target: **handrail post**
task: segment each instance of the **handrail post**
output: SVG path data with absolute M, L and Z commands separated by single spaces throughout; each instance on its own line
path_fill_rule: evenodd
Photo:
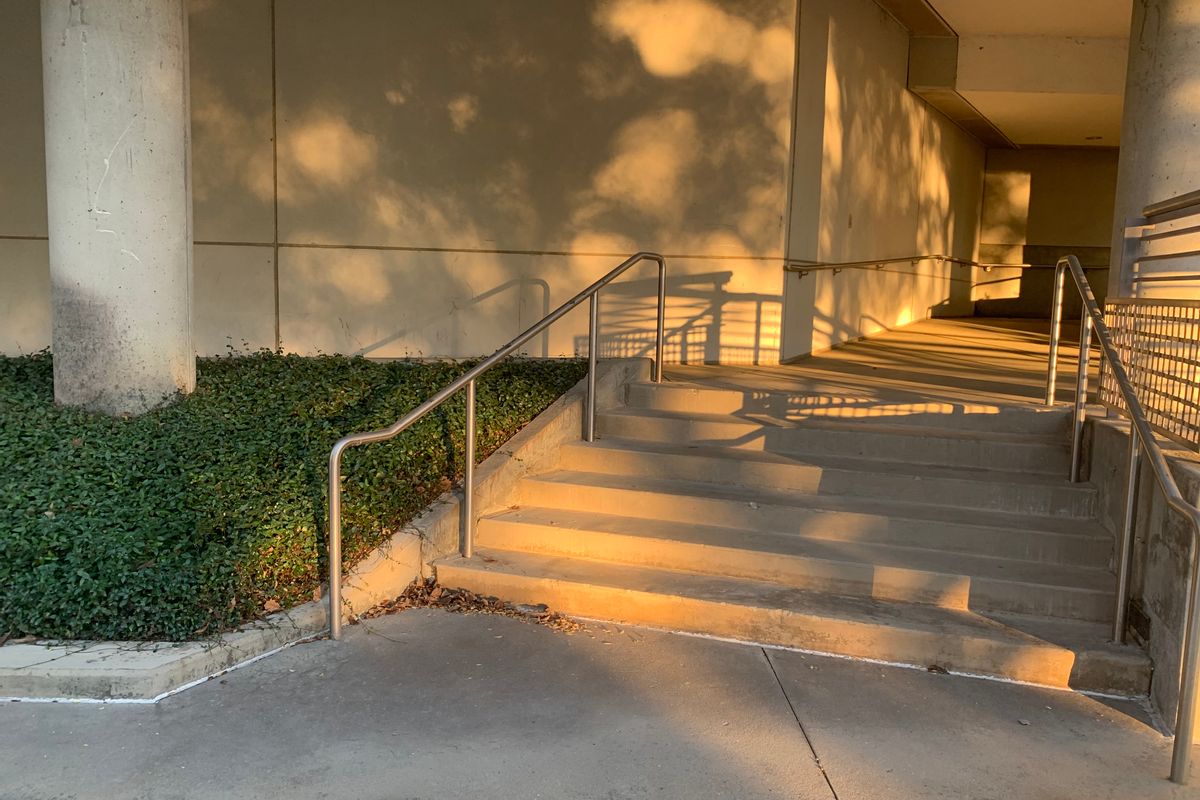
M 472 558 L 474 533 L 473 492 L 475 457 L 476 423 L 476 382 L 473 378 L 466 385 L 466 409 L 464 470 L 463 487 L 463 498 L 461 506 L 461 554 L 463 558 Z
M 589 309 L 589 334 L 588 357 L 587 388 L 585 411 L 584 440 L 588 442 L 594 441 L 595 434 L 596 382 L 597 345 L 598 333 L 598 303 L 599 291 L 591 295 Z
M 1072 420 L 1072 447 L 1070 481 L 1074 483 L 1080 481 L 1083 432 L 1086 414 L 1086 400 L 1088 377 L 1087 373 L 1090 360 L 1090 345 L 1092 326 L 1092 320 L 1085 307 L 1081 317 L 1078 369 L 1076 379 L 1075 396 Z
M 1181 672 L 1170 780 L 1179 784 L 1186 784 L 1189 778 L 1191 753 L 1195 726 L 1197 690 L 1197 658 L 1200 645 L 1197 634 L 1200 623 L 1200 569 L 1200 524 L 1193 516 L 1190 552 L 1191 572 L 1189 590 L 1186 600 L 1184 641 L 1180 668 Z
M 655 383 L 661 383 L 663 376 L 665 325 L 666 272 L 664 259 L 659 258 L 658 263 L 658 287 L 656 341 L 654 369 L 654 374 L 653 378 Z
M 1125 644 L 1125 637 L 1129 584 L 1129 572 L 1137 505 L 1140 458 L 1140 442 L 1136 426 L 1131 423 L 1129 445 L 1127 483 L 1122 529 L 1118 550 L 1116 603 L 1113 628 L 1113 641 L 1118 644 Z
M 341 457 L 345 444 L 339 440 L 330 453 L 329 470 L 328 501 L 329 508 L 328 535 L 329 583 L 329 613 L 330 639 L 335 640 L 341 639 L 341 571 L 342 567 L 341 548 Z
M 1059 344 L 1061 333 L 1062 311 L 1066 266 L 1061 262 L 1056 265 L 1055 270 L 1051 316 L 1050 343 L 1045 405 L 1053 407 L 1055 400 Z

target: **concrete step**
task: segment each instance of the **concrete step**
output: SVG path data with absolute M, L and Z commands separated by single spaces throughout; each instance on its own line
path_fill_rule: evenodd
M 815 417 L 791 422 L 759 414 L 729 415 L 686 413 L 640 408 L 623 408 L 597 415 L 598 432 L 604 436 L 629 440 L 732 448 L 790 454 L 836 454 L 846 457 L 879 460 L 903 460 L 912 463 L 1063 476 L 1069 472 L 1069 447 L 1060 437 L 1034 434 L 1016 434 L 908 425 L 828 420 Z
M 697 526 L 711 525 L 752 532 L 783 533 L 824 541 L 902 546 L 957 553 L 1103 568 L 1111 562 L 1113 537 L 1094 521 L 1066 518 L 1034 517 L 945 506 L 830 495 L 805 495 L 783 490 L 750 489 L 697 482 L 562 470 L 522 480 L 516 500 L 523 505 L 578 512 L 618 511 L 622 516 Z
M 928 605 L 841 596 L 784 587 L 775 583 L 560 557 L 480 548 L 473 559 L 449 558 L 436 564 L 440 584 L 521 603 L 544 603 L 565 614 L 810 650 L 922 666 L 935 665 L 949 670 L 1004 678 L 1051 686 L 1091 689 L 1085 682 L 1099 670 L 1073 675 L 1078 653 L 971 612 Z M 1109 671 L 1119 672 L 1124 665 L 1114 662 Z M 1088 661 L 1105 658 L 1102 650 Z
M 560 464 L 563 469 L 644 477 L 670 476 L 679 479 L 749 487 L 785 489 L 800 494 L 843 495 L 930 503 L 1042 516 L 1090 518 L 1095 510 L 1095 488 L 1048 476 L 857 459 L 829 456 L 797 456 L 736 449 L 678 446 L 606 438 L 592 443 L 573 443 L 562 447 Z
M 884 422 L 890 425 L 923 425 L 964 430 L 1068 436 L 1069 414 L 1065 408 L 1041 409 L 1036 407 L 961 401 L 941 401 L 915 395 L 882 397 L 876 392 L 833 388 L 825 392 L 796 392 L 755 387 L 739 388 L 670 381 L 659 384 L 635 382 L 627 387 L 627 402 L 629 407 L 688 413 L 715 414 L 760 414 L 786 420 L 817 418 L 858 422 Z
M 1077 654 L 1072 670 L 1071 686 L 1089 691 L 1113 695 L 1132 696 L 1143 696 L 1148 693 L 1153 671 L 1152 661 L 1144 651 L 1136 646 L 1115 644 L 1111 640 L 1111 623 L 1103 623 L 1056 619 L 1015 613 L 983 612 L 983 616 L 1047 642 L 1061 646 Z
M 509 510 L 478 521 L 478 545 L 491 548 L 607 561 L 774 582 L 801 589 L 897 601 L 934 604 L 950 608 L 1003 611 L 1102 621 L 1111 618 L 1114 576 L 1106 570 L 865 543 L 816 539 L 792 534 L 684 524 L 597 513 L 540 508 Z

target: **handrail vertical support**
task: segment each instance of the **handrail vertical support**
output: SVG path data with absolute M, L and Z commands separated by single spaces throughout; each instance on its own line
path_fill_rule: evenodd
M 1186 598 L 1184 642 L 1181 663 L 1180 685 L 1170 777 L 1173 782 L 1183 784 L 1188 783 L 1196 713 L 1198 669 L 1197 657 L 1200 653 L 1200 642 L 1197 635 L 1200 624 L 1200 555 L 1200 530 L 1193 519 L 1193 534 L 1190 549 L 1191 574 L 1188 594 Z
M 328 533 L 328 552 L 329 584 L 328 588 L 330 639 L 340 640 L 342 627 L 341 612 L 341 573 L 342 567 L 341 544 L 341 455 L 343 451 L 343 443 L 339 441 L 331 451 L 329 466 L 328 502 L 329 508 Z
M 476 425 L 476 382 L 473 378 L 466 385 L 466 409 L 464 471 L 463 486 L 463 498 L 461 506 L 461 554 L 463 558 L 471 558 L 473 554 L 474 527 L 473 492 L 475 457 Z
M 1061 333 L 1062 310 L 1066 268 L 1064 264 L 1058 263 L 1055 270 L 1051 319 L 1048 372 L 1047 377 L 1045 406 L 1053 406 L 1055 401 L 1058 358 L 1058 351 Z
M 328 503 L 329 507 L 328 536 L 329 573 L 329 628 L 331 639 L 341 638 L 342 531 L 341 526 L 341 460 L 343 452 L 349 447 L 392 439 L 465 388 L 466 399 L 465 464 L 461 513 L 460 551 L 464 557 L 471 558 L 476 523 L 473 504 L 474 475 L 476 447 L 476 379 L 505 358 L 518 351 L 525 343 L 580 306 L 585 299 L 590 299 L 591 307 L 589 341 L 587 406 L 585 410 L 584 435 L 589 442 L 594 439 L 596 399 L 596 364 L 598 349 L 598 295 L 603 288 L 642 261 L 651 260 L 659 265 L 659 304 L 657 361 L 661 365 L 665 295 L 665 260 L 661 254 L 647 251 L 639 251 L 623 261 L 603 276 L 428 398 L 388 427 L 349 435 L 336 442 L 330 451 Z M 661 379 L 661 366 L 657 366 L 658 376 Z
M 1116 606 L 1114 616 L 1113 641 L 1118 644 L 1124 644 L 1127 612 L 1129 585 L 1129 574 L 1137 506 L 1140 457 L 1140 442 L 1136 426 L 1131 424 L 1130 429 L 1127 482 L 1121 537 L 1118 548 Z
M 594 441 L 595 434 L 596 384 L 596 373 L 598 334 L 598 300 L 599 292 L 591 295 L 589 309 L 589 330 L 587 388 L 584 430 L 584 440 L 588 442 Z
M 665 331 L 665 315 L 666 277 L 665 260 L 659 259 L 658 264 L 658 285 L 656 338 L 654 372 L 654 383 L 661 383 L 663 378 L 664 345 Z
M 1072 446 L 1070 479 L 1071 483 L 1080 482 L 1083 432 L 1086 414 L 1086 401 L 1088 378 L 1088 368 L 1090 360 L 1090 344 L 1092 328 L 1092 320 L 1086 310 L 1081 316 L 1078 369 L 1076 379 L 1076 389 L 1072 419 Z

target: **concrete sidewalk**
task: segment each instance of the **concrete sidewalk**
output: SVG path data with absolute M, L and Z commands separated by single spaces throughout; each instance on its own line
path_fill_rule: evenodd
M 1059 798 L 1200 797 L 1200 789 L 1167 783 L 1170 742 L 1150 727 L 1137 703 L 1103 702 L 1075 694 L 968 679 L 616 626 L 590 625 L 571 636 L 513 619 L 418 610 L 350 626 L 342 644 L 322 641 L 295 647 L 151 706 L 9 703 L 0 708 L 0 798 L 490 798 Z

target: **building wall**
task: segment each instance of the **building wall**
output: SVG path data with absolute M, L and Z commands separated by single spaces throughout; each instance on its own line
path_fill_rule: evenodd
M 191 0 L 191 43 L 195 233 L 195 340 L 201 353 L 261 347 L 385 356 L 478 355 L 495 348 L 639 248 L 668 253 L 668 357 L 679 360 L 770 363 L 780 359 L 785 257 L 851 258 L 935 251 L 973 254 L 983 154 L 972 140 L 904 89 L 908 34 L 870 0 L 803 0 L 800 82 L 794 85 L 797 8 L 792 0 L 519 0 L 420 2 L 297 0 Z M 30 351 L 50 343 L 38 8 L 26 0 L 0 0 L 0 108 L 0 281 L 0 352 Z M 952 299 L 949 269 L 923 266 L 918 275 L 851 273 L 788 284 L 792 355 L 926 316 Z M 643 355 L 652 348 L 655 275 L 647 264 L 609 292 L 602 305 L 602 355 Z M 579 311 L 538 340 L 530 352 L 553 355 L 584 352 L 587 311 Z M 792 97 L 799 98 L 793 137 Z
M 984 160 L 983 146 L 907 89 L 908 32 L 870 0 L 804 0 L 801 7 L 794 178 L 789 255 L 793 259 L 825 262 L 943 253 L 970 260 L 975 253 Z M 970 314 L 969 270 L 928 262 L 887 266 L 883 271 L 853 270 L 788 278 L 784 356 L 791 357 L 938 314 Z
M 1078 255 L 1100 300 L 1106 295 L 1118 155 L 1113 148 L 1023 148 L 1019 150 L 988 150 L 980 233 L 980 259 L 990 262 L 1052 265 L 1064 254 Z M 1051 303 L 1052 270 L 997 269 L 980 277 L 974 296 L 979 314 L 1005 316 L 1046 315 Z M 1079 305 L 1073 293 L 1067 296 L 1074 314 Z

